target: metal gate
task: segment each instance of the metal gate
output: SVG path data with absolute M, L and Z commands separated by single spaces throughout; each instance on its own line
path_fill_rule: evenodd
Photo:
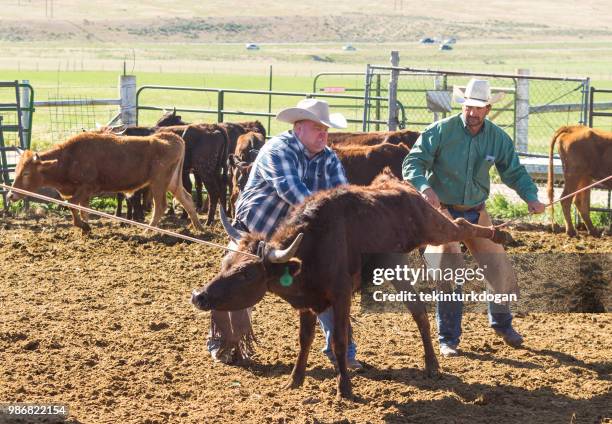
M 595 100 L 596 94 L 612 96 L 612 90 L 598 89 L 591 87 L 590 91 L 589 108 L 589 118 L 588 123 L 589 127 L 593 128 L 594 117 L 612 117 L 612 112 L 606 112 L 596 111 L 598 104 L 600 109 L 608 109 L 609 105 L 612 109 L 612 102 L 605 102 L 596 103 Z M 608 212 L 610 216 L 610 228 L 612 228 L 612 191 L 608 189 L 607 204 L 607 208 L 590 207 L 590 211 Z
M 390 87 L 388 94 L 390 105 L 395 97 L 404 107 L 407 118 L 406 124 L 410 129 L 420 130 L 437 120 L 460 111 L 460 105 L 452 101 L 452 92 L 454 87 L 464 88 L 471 77 L 488 78 L 494 92 L 503 92 L 506 96 L 494 107 L 488 118 L 506 130 L 515 141 L 517 152 L 533 154 L 546 153 L 551 136 L 558 127 L 565 125 L 586 124 L 588 119 L 588 96 L 590 82 L 589 78 L 564 78 L 530 75 L 528 70 L 521 70 L 516 74 L 487 73 L 409 68 L 407 67 L 367 65 L 365 86 L 367 89 L 380 74 L 383 80 L 382 84 Z M 390 108 L 388 120 L 390 130 L 394 129 L 399 121 L 397 112 Z M 371 107 L 371 103 L 366 99 L 371 90 L 365 89 L 366 107 Z M 369 109 L 365 115 L 371 114 Z
M 16 80 L 8 82 L 0 82 L 0 181 L 7 185 L 11 185 L 13 173 L 20 156 L 20 150 L 30 149 L 33 107 L 33 89 L 28 83 L 20 83 Z M 0 189 L 2 197 L 4 210 L 8 209 L 6 190 Z

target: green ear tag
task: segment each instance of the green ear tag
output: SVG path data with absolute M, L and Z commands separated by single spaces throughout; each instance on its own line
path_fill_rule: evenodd
M 286 265 L 284 272 L 284 273 L 280 278 L 280 284 L 285 287 L 288 287 L 292 285 L 293 281 L 293 277 L 289 274 L 288 268 Z

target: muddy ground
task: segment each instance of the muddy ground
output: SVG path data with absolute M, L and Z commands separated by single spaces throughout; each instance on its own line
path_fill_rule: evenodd
M 197 311 L 188 303 L 191 289 L 203 285 L 217 270 L 222 251 L 204 246 L 180 242 L 166 236 L 143 235 L 140 230 L 93 219 L 93 235 L 84 238 L 64 216 L 51 215 L 40 218 L 0 216 L 0 402 L 64 403 L 70 407 L 69 423 L 347 422 L 472 423 L 597 423 L 612 420 L 612 341 L 612 315 L 608 313 L 525 313 L 515 318 L 515 327 L 527 338 L 523 349 L 509 348 L 489 330 L 486 315 L 473 313 L 464 317 L 463 356 L 441 360 L 442 376 L 432 379 L 424 376 L 422 347 L 416 326 L 408 314 L 388 313 L 382 314 L 363 312 L 356 297 L 353 314 L 355 337 L 365 369 L 353 375 L 355 401 L 336 401 L 334 370 L 319 351 L 324 342 L 318 329 L 303 388 L 293 390 L 283 389 L 297 352 L 297 313 L 279 298 L 269 295 L 253 311 L 258 352 L 252 362 L 239 366 L 227 366 L 212 362 L 205 347 L 210 314 Z M 570 239 L 562 234 L 551 234 L 538 227 L 512 231 L 515 241 L 509 248 L 510 252 L 612 252 L 612 237 Z M 225 243 L 221 228 L 215 225 L 202 238 Z M 166 219 L 164 227 L 184 231 L 180 222 Z

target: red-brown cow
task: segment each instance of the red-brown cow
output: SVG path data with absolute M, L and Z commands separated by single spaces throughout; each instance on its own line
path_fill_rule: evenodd
M 332 132 L 328 134 L 328 146 L 349 145 L 374 145 L 382 143 L 398 144 L 403 143 L 411 148 L 413 146 L 421 133 L 408 130 L 400 130 L 398 131 L 361 132 Z
M 265 142 L 265 137 L 259 133 L 250 131 L 238 137 L 234 153 L 229 155 L 228 162 L 230 181 L 229 187 L 230 189 L 230 200 L 228 210 L 230 216 L 234 214 L 235 203 L 240 193 L 244 187 L 248 178 L 253 163 Z
M 214 203 L 214 207 L 208 209 L 207 225 L 211 225 L 214 221 L 214 216 L 217 204 L 220 200 L 222 205 L 226 206 L 225 180 L 227 179 L 227 167 L 225 163 L 229 146 L 229 139 L 224 127 L 214 124 L 190 124 L 162 127 L 130 127 L 125 130 L 125 134 L 148 134 L 164 132 L 171 132 L 183 138 L 185 142 L 185 157 L 182 172 L 182 181 L 187 192 L 191 194 L 192 184 L 189 173 L 193 172 L 196 178 L 196 182 L 200 182 L 200 193 L 202 182 L 206 188 L 210 199 Z M 196 207 L 202 208 L 201 195 L 196 198 Z
M 233 153 L 239 161 L 250 163 L 254 161 L 259 151 L 263 146 L 265 142 L 265 136 L 256 132 L 250 131 L 238 137 L 235 148 Z
M 170 191 L 188 212 L 194 227 L 198 230 L 203 230 L 196 213 L 192 200 L 181 184 L 181 173 L 184 157 L 185 147 L 183 139 L 171 133 L 161 133 L 145 137 L 121 137 L 111 134 L 88 132 L 73 136 L 66 141 L 44 152 L 34 153 L 28 150 L 22 156 L 16 168 L 13 187 L 31 191 L 35 191 L 44 186 L 55 188 L 64 199 L 69 199 L 72 203 L 88 207 L 91 196 L 105 192 L 120 192 L 131 193 L 145 186 L 150 186 L 154 203 L 154 210 L 150 225 L 157 226 L 166 206 L 166 192 Z M 90 231 L 89 225 L 85 222 L 87 215 L 71 209 L 74 224 L 85 233 Z M 8 194 L 11 200 L 17 200 L 22 197 L 14 191 Z
M 235 205 L 240 194 L 246 185 L 253 165 L 254 164 L 242 161 L 239 161 L 235 155 L 230 155 L 229 162 L 232 169 L 232 191 L 230 195 L 230 213 L 234 212 Z
M 230 194 L 234 192 L 233 185 L 233 177 L 231 165 L 229 161 L 229 155 L 236 152 L 238 145 L 238 140 L 242 135 L 251 132 L 261 135 L 261 139 L 265 141 L 266 131 L 262 123 L 256 120 L 257 121 L 249 121 L 233 123 L 220 123 L 219 125 L 223 127 L 227 131 L 229 143 L 226 158 L 225 157 L 228 177 L 224 183 L 224 190 L 227 184 Z M 201 185 L 196 177 L 196 200 L 198 204 L 202 204 L 202 194 Z M 234 206 L 231 203 L 229 210 Z
M 315 193 L 293 210 L 267 243 L 262 235 L 254 234 L 243 235 L 229 225 L 224 216 L 220 218 L 233 240 L 239 239 L 238 250 L 259 256 L 258 259 L 235 252 L 229 252 L 222 262 L 221 271 L 211 282 L 198 291 L 192 292 L 192 303 L 201 310 L 237 310 L 253 306 L 269 291 L 278 295 L 300 311 L 300 351 L 289 382 L 290 388 L 303 384 L 308 355 L 314 334 L 316 315 L 331 306 L 334 312 L 334 331 L 333 350 L 338 361 L 339 374 L 337 387 L 339 396 L 351 397 L 352 391 L 347 369 L 346 356 L 351 295 L 358 285 L 362 253 L 408 252 L 418 247 L 430 244 L 436 245 L 477 237 L 491 238 L 498 243 L 508 240 L 509 235 L 501 230 L 470 224 L 464 219 L 450 220 L 426 202 L 413 186 L 385 173 L 367 187 L 348 185 Z M 426 368 L 429 373 L 437 373 L 438 364 L 432 345 L 426 309 L 421 305 L 410 310 L 419 327 L 425 350 Z M 285 286 L 278 280 L 289 275 L 293 276 L 292 284 Z
M 186 124 L 180 115 L 176 115 L 176 108 L 171 112 L 165 112 L 153 127 L 128 127 L 124 125 L 117 127 L 102 127 L 97 132 L 113 133 L 119 135 L 144 136 L 151 135 L 163 127 L 182 125 Z M 116 216 L 122 216 L 122 205 L 124 200 L 126 200 L 127 211 L 126 216 L 127 219 L 133 219 L 140 222 L 144 221 L 145 217 L 145 212 L 150 206 L 150 192 L 147 186 L 136 191 L 131 197 L 127 197 L 122 193 L 117 193 L 116 197 L 117 203 L 116 212 Z
M 349 145 L 331 146 L 343 165 L 349 183 L 360 185 L 368 185 L 382 172 L 384 168 L 389 167 L 392 173 L 398 178 L 402 178 L 402 164 L 404 159 L 411 149 L 403 143 L 397 145 L 386 143 L 382 143 L 374 146 L 362 145 Z
M 583 126 L 565 126 L 557 130 L 553 136 L 550 145 L 549 157 L 548 180 L 547 186 L 549 200 L 551 204 L 554 196 L 553 185 L 553 162 L 554 146 L 557 141 L 560 158 L 563 166 L 563 172 L 565 184 L 561 197 L 565 196 L 589 185 L 594 181 L 602 180 L 612 174 L 612 132 L 604 131 Z M 566 225 L 566 233 L 570 236 L 576 236 L 576 232 L 571 219 L 571 204 L 573 200 L 591 236 L 601 236 L 595 228 L 590 218 L 590 189 L 562 201 L 561 203 Z M 612 189 L 612 181 L 609 180 L 603 184 L 603 188 Z M 551 212 L 554 217 L 554 207 L 551 207 Z

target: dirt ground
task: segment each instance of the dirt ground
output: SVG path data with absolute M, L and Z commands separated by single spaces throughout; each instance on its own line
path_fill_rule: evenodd
M 422 345 L 414 322 L 407 314 L 362 312 L 355 299 L 354 331 L 365 370 L 352 376 L 356 401 L 336 401 L 334 371 L 320 352 L 324 340 L 317 331 L 303 388 L 292 390 L 283 388 L 297 353 L 297 314 L 282 300 L 269 294 L 254 310 L 254 327 L 258 341 L 256 358 L 240 367 L 212 363 L 205 346 L 210 314 L 197 311 L 189 304 L 190 290 L 201 286 L 216 273 L 222 252 L 206 246 L 180 242 L 167 236 L 143 235 L 140 230 L 93 219 L 93 235 L 84 238 L 65 217 L 52 215 L 37 219 L 0 216 L 0 402 L 65 403 L 71 409 L 67 423 L 129 423 L 288 422 L 523 423 L 609 423 L 612 417 L 611 313 L 530 313 L 517 315 L 514 326 L 527 338 L 523 349 L 508 348 L 488 327 L 486 314 L 468 314 L 464 319 L 463 356 L 440 360 L 442 375 L 434 379 L 424 376 Z M 612 252 L 612 237 L 571 239 L 532 228 L 512 231 L 515 241 L 509 248 L 510 252 Z M 224 244 L 221 226 L 214 226 L 203 238 Z M 166 219 L 164 226 L 184 232 L 181 223 Z

